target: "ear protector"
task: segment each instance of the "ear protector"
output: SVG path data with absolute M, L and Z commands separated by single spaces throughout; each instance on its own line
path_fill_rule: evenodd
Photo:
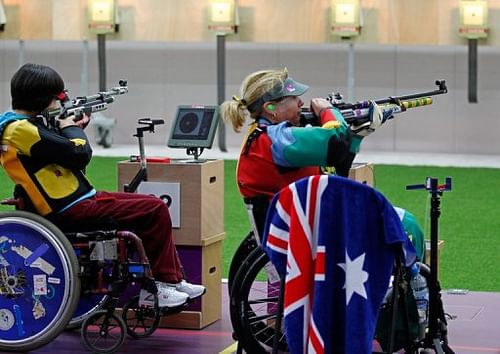
M 268 110 L 273 111 L 277 108 L 276 107 L 274 104 L 271 103 L 267 105 Z

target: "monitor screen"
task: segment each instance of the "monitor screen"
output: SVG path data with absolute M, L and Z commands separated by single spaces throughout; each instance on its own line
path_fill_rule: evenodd
M 219 120 L 218 110 L 216 106 L 208 106 L 194 105 L 192 106 L 179 106 L 171 128 L 169 140 L 167 146 L 177 148 L 211 148 Z

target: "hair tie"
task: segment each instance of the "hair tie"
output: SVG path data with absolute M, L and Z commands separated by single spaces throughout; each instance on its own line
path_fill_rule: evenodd
M 239 96 L 234 95 L 233 94 L 232 99 L 237 102 L 239 106 L 245 106 L 247 105 L 246 100 L 239 97 Z

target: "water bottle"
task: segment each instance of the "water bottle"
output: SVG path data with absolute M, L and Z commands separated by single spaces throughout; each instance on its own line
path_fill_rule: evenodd
M 426 278 L 420 274 L 418 265 L 414 264 L 411 269 L 412 276 L 410 281 L 410 285 L 412 289 L 415 299 L 418 313 L 419 321 L 419 333 L 421 339 L 425 337 L 425 333 L 428 321 L 427 317 L 428 313 L 429 295 L 429 290 L 427 284 Z

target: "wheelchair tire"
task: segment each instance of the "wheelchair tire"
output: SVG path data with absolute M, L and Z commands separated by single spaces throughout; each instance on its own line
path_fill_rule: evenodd
M 288 348 L 283 330 L 281 329 L 276 333 L 274 322 L 279 310 L 277 305 L 280 282 L 273 277 L 270 281 L 264 268 L 271 265 L 268 257 L 261 248 L 257 248 L 244 260 L 235 276 L 230 298 L 230 312 L 234 335 L 246 352 L 254 354 L 267 353 L 272 350 L 275 336 L 279 336 L 278 348 L 279 352 L 286 352 Z
M 91 314 L 83 321 L 81 332 L 81 337 L 85 347 L 94 353 L 105 354 L 115 353 L 122 345 L 125 339 L 126 325 L 122 318 L 113 313 L 109 314 L 107 310 L 100 310 Z
M 63 331 L 75 311 L 80 296 L 80 283 L 78 275 L 78 261 L 71 244 L 57 227 L 43 217 L 23 211 L 0 213 L 0 301 L 0 351 L 31 351 L 48 343 Z
M 138 339 L 147 337 L 153 334 L 159 325 L 161 317 L 158 308 L 143 308 L 139 306 L 139 295 L 136 295 L 123 306 L 122 311 L 122 318 L 126 324 L 127 332 L 131 337 Z
M 258 247 L 258 245 L 254 235 L 254 231 L 250 231 L 245 238 L 241 242 L 232 258 L 229 269 L 228 274 L 228 291 L 231 291 L 233 281 L 235 276 L 241 265 L 246 258 L 254 249 Z

